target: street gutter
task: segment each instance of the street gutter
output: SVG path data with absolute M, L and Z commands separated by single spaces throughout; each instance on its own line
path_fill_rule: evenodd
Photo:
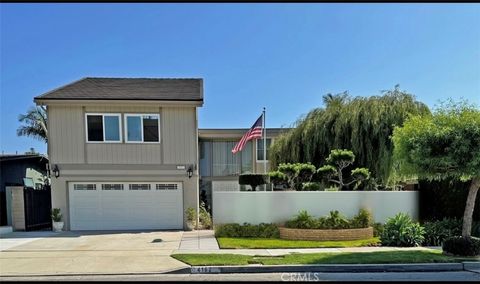
M 293 272 L 308 272 L 349 273 L 382 272 L 434 272 L 457 271 L 462 271 L 466 270 L 480 273 L 480 262 L 464 262 L 460 263 L 428 263 L 406 264 L 332 264 L 310 265 L 264 265 L 228 266 L 194 266 L 173 271 L 166 273 L 175 274 L 216 274 L 239 273 L 270 273 Z

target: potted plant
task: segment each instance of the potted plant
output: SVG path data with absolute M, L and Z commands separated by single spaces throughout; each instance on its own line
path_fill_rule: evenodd
M 60 221 L 62 220 L 62 215 L 59 208 L 53 208 L 51 213 L 51 217 L 53 222 L 53 230 L 56 232 L 62 231 L 62 230 L 64 226 L 64 222 Z
M 186 210 L 187 223 L 186 221 L 187 228 L 190 232 L 191 231 L 195 229 L 196 219 L 196 212 L 194 208 L 190 207 Z

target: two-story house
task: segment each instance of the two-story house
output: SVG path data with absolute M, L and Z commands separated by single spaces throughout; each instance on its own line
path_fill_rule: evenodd
M 185 224 L 184 210 L 189 207 L 198 208 L 199 189 L 198 158 L 198 108 L 203 105 L 203 79 L 150 79 L 128 78 L 84 78 L 34 98 L 37 104 L 46 106 L 48 115 L 48 152 L 51 170 L 56 173 L 52 177 L 52 207 L 61 209 L 66 230 L 183 229 Z

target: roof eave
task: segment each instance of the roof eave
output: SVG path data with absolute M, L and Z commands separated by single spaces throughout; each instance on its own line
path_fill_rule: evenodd
M 38 105 L 92 105 L 105 104 L 126 105 L 130 105 L 133 103 L 136 105 L 150 105 L 154 104 L 163 105 L 180 105 L 203 106 L 203 99 L 193 100 L 160 100 L 138 99 L 71 99 L 47 98 L 35 97 L 34 102 Z

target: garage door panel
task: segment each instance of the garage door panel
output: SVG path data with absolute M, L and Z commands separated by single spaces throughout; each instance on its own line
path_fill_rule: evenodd
M 152 189 L 148 190 L 129 190 L 129 183 L 121 183 L 123 189 L 112 190 L 112 186 L 94 182 L 87 182 L 90 184 L 95 183 L 97 190 L 73 190 L 76 188 L 88 188 L 85 186 L 74 186 L 75 182 L 69 185 L 70 201 L 71 223 L 72 230 L 123 230 L 146 229 L 181 229 L 183 226 L 183 196 L 180 182 L 177 189 L 171 190 L 155 190 L 155 183 L 150 183 Z M 102 188 L 107 188 L 111 190 L 98 190 Z

